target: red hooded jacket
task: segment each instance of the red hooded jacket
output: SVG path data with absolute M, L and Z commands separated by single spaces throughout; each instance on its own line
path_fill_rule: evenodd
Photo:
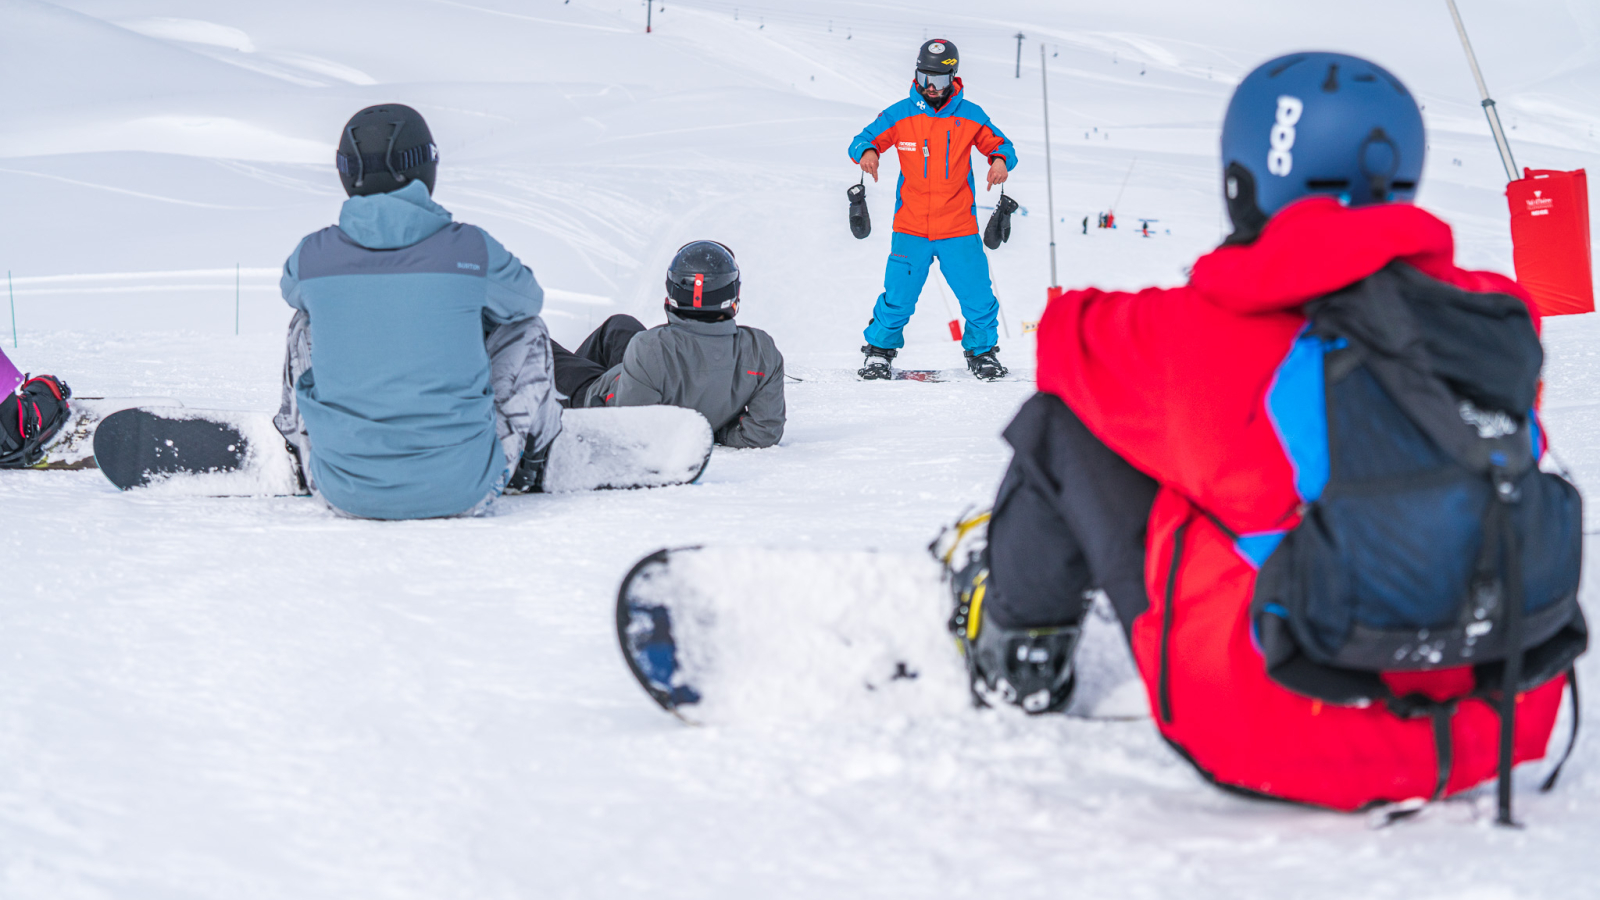
M 1509 278 L 1455 267 L 1451 228 L 1424 210 L 1402 203 L 1349 209 L 1329 197 L 1304 199 L 1278 212 L 1253 244 L 1221 247 L 1197 261 L 1188 286 L 1131 293 L 1068 291 L 1050 303 L 1038 330 L 1038 387 L 1063 399 L 1104 443 L 1162 484 L 1148 523 L 1146 582 L 1152 606 L 1133 623 L 1132 646 L 1162 734 L 1214 781 L 1250 791 L 1343 810 L 1432 795 L 1438 771 L 1432 727 L 1426 718 L 1402 720 L 1380 705 L 1361 708 L 1332 706 L 1293 693 L 1271 681 L 1252 639 L 1248 613 L 1257 571 L 1208 513 L 1237 535 L 1294 527 L 1299 503 L 1291 461 L 1265 408 L 1268 389 L 1306 320 L 1301 305 L 1372 275 L 1395 259 L 1462 290 L 1517 295 L 1539 320 L 1528 293 Z M 1496 775 L 1499 717 L 1486 702 L 1466 699 L 1451 719 L 1454 760 L 1445 794 L 1466 790 Z M 1557 679 L 1520 697 L 1514 758 L 1519 762 L 1544 756 L 1565 680 Z M 1397 693 L 1421 692 L 1439 700 L 1464 694 L 1474 686 L 1470 668 L 1384 676 Z M 1161 715 L 1162 626 L 1169 591 L 1173 612 L 1167 655 L 1168 717 Z M 1176 534 L 1186 523 L 1180 554 L 1175 555 Z

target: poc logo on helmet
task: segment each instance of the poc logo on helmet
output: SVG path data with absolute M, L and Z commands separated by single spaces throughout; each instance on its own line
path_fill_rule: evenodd
M 1286 176 L 1291 173 L 1293 162 L 1291 151 L 1296 139 L 1295 126 L 1300 119 L 1303 112 L 1303 102 L 1298 98 L 1287 95 L 1279 96 L 1275 122 L 1270 133 L 1271 149 L 1268 156 L 1268 171 L 1273 175 Z

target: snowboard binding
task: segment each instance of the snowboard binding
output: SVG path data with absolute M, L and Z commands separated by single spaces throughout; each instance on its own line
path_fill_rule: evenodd
M 868 344 L 862 347 L 862 351 L 865 355 L 864 365 L 858 371 L 858 377 L 864 380 L 889 380 L 893 378 L 892 362 L 898 354 L 898 350 L 881 348 Z
M 1071 700 L 1076 678 L 1072 662 L 1082 631 L 1080 624 L 1026 628 L 1004 628 L 987 617 L 983 604 L 990 585 L 986 533 L 991 512 L 966 515 L 937 538 L 929 549 L 945 568 L 954 608 L 947 624 L 966 663 L 974 706 L 981 708 L 1006 704 L 1016 706 L 1031 715 L 1064 712 Z
M 978 353 L 968 349 L 964 353 L 968 369 L 977 379 L 990 382 L 1005 378 L 1009 374 L 1009 370 L 999 361 L 997 353 L 1000 348 L 996 346 Z
M 43 463 L 47 449 L 57 438 L 70 417 L 71 390 L 65 382 L 48 375 L 26 378 L 15 393 L 0 398 L 0 468 L 27 468 Z

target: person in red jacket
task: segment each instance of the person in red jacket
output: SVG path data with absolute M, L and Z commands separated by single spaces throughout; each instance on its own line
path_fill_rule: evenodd
M 1510 821 L 1509 766 L 1544 756 L 1571 663 L 1587 642 L 1576 596 L 1582 518 L 1572 486 L 1536 467 L 1544 443 L 1533 409 L 1539 365 L 1538 314 L 1526 291 L 1508 277 L 1456 267 L 1450 226 L 1412 204 L 1426 146 L 1419 108 L 1398 78 L 1368 61 L 1333 53 L 1300 53 L 1266 62 L 1238 86 L 1223 129 L 1224 186 L 1235 233 L 1195 264 L 1187 286 L 1130 293 L 1077 290 L 1052 298 L 1038 329 L 1038 390 L 1004 432 L 1015 453 L 991 512 L 966 521 L 942 552 L 955 577 L 952 628 L 962 643 L 979 703 L 1014 703 L 1033 713 L 1065 709 L 1074 684 L 1072 657 L 1090 592 L 1103 589 L 1123 624 L 1161 735 L 1212 782 L 1241 791 L 1342 810 L 1458 793 L 1500 774 L 1503 821 Z M 1456 621 L 1394 635 L 1368 623 L 1380 600 L 1401 611 L 1437 586 Z M 1362 468 L 1394 467 L 1398 446 L 1434 467 L 1360 482 Z M 1454 460 L 1482 451 L 1481 468 L 1469 472 Z M 1289 597 L 1309 596 L 1309 617 Z M 1375 645 L 1386 653 L 1350 662 Z
M 910 96 L 888 108 L 850 142 L 849 156 L 877 181 L 880 155 L 892 147 L 897 150 L 901 169 L 891 249 L 884 285 L 865 332 L 864 365 L 857 374 L 868 380 L 891 378 L 891 364 L 904 342 L 902 332 L 914 310 L 934 258 L 958 299 L 967 325 L 961 339 L 970 372 L 988 382 L 1008 374 L 998 359 L 998 306 L 979 234 L 970 156 L 974 148 L 988 159 L 987 187 L 1004 183 L 1017 160 L 1013 145 L 977 104 L 964 98 L 956 45 L 937 38 L 922 44 Z

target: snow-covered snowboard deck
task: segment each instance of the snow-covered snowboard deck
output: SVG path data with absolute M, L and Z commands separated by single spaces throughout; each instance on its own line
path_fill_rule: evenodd
M 152 407 L 127 409 L 109 415 L 94 433 L 94 457 L 105 476 L 121 489 L 154 488 L 181 494 L 213 496 L 278 496 L 304 494 L 296 460 L 267 412 Z M 708 421 L 696 411 L 672 406 L 565 410 L 561 432 L 551 448 L 541 490 L 556 493 L 606 489 L 655 487 L 691 483 L 706 469 L 714 442 Z
M 696 410 L 670 406 L 565 409 L 562 416 L 562 430 L 551 447 L 541 488 L 547 494 L 609 489 L 630 489 L 688 484 L 697 480 L 708 465 L 714 444 L 713 433 L 708 420 Z
M 798 551 L 740 547 L 692 547 L 657 551 L 636 563 L 619 588 L 616 610 L 617 636 L 628 667 L 651 698 L 664 709 L 691 723 L 728 723 L 772 717 L 788 719 L 884 714 L 971 706 L 965 667 L 946 625 L 952 606 L 940 565 L 925 554 Z M 1068 714 L 1089 718 L 1127 719 L 1148 717 L 1148 704 L 1119 628 L 1107 611 L 1090 613 L 1076 659 L 1079 683 Z

